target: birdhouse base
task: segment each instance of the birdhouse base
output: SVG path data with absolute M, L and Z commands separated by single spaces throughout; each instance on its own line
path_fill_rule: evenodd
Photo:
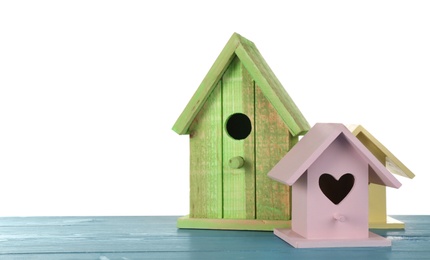
M 317 248 L 350 247 L 391 247 L 391 240 L 375 234 L 369 231 L 369 237 L 361 239 L 308 239 L 298 234 L 290 229 L 275 229 L 274 234 L 291 245 L 296 248 Z
M 378 222 L 370 220 L 369 223 L 369 228 L 372 229 L 405 229 L 405 223 L 391 217 L 387 216 L 386 218 L 386 222 Z
M 177 228 L 190 229 L 205 229 L 228 230 L 239 230 L 262 231 L 272 231 L 276 228 L 287 228 L 291 227 L 291 221 L 271 220 L 259 220 L 251 219 L 253 220 L 243 219 L 213 219 L 195 218 L 191 218 L 187 215 L 178 219 L 177 224 Z

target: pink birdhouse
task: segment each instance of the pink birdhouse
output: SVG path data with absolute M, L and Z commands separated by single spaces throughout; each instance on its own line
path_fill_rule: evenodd
M 322 247 L 354 247 L 391 246 L 391 241 L 368 231 L 368 184 L 372 183 L 397 188 L 402 185 L 397 180 L 359 140 L 342 124 L 326 123 L 318 123 L 282 158 L 268 174 L 270 178 L 285 184 L 292 186 L 292 218 L 291 229 L 275 229 L 274 234 L 295 247 L 299 248 Z

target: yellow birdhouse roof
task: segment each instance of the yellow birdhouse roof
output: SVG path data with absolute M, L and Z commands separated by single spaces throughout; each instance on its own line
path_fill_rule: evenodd
M 409 178 L 411 179 L 415 177 L 414 173 L 413 173 L 395 156 L 381 143 L 361 125 L 347 125 L 348 129 L 356 136 L 361 134 L 365 137 L 366 141 L 371 143 L 379 149 L 383 153 L 386 158 L 385 163 L 386 168 L 392 173 L 398 175 Z

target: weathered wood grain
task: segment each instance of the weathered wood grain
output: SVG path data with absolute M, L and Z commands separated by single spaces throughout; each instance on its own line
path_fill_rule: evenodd
M 221 84 L 220 82 L 209 97 L 190 127 L 191 130 L 190 135 L 190 216 L 197 218 L 222 218 L 223 211 L 222 192 L 222 134 L 223 128 L 221 119 L 222 117 Z
M 291 228 L 291 221 L 277 220 L 269 220 L 247 219 L 221 219 L 193 218 L 189 218 L 189 216 L 185 216 L 178 219 L 178 227 L 192 229 L 206 229 L 229 230 L 242 230 L 261 231 L 265 231 L 272 232 L 276 228 Z
M 274 74 L 254 44 L 250 41 L 238 34 L 234 33 L 207 74 L 191 99 L 175 123 L 172 129 L 179 134 L 188 134 L 190 125 L 210 94 L 213 90 L 219 81 L 232 60 L 237 56 L 251 75 L 251 76 L 260 86 L 267 99 L 271 102 L 282 119 L 289 128 L 291 133 L 295 136 L 306 133 L 310 128 L 309 124 Z
M 230 136 L 225 126 L 224 125 L 223 137 L 223 210 L 224 208 L 223 217 L 227 219 L 255 219 L 255 163 L 254 140 L 254 128 L 251 132 L 245 139 L 237 140 Z M 254 83 L 240 61 L 237 56 L 232 62 L 222 78 L 223 120 L 225 125 L 230 116 L 236 113 L 243 113 L 251 120 L 252 129 L 254 125 Z M 243 167 L 236 169 L 231 168 L 228 164 L 228 160 L 237 156 L 244 157 L 245 162 Z
M 180 116 L 175 123 L 172 129 L 179 134 L 189 134 L 189 127 L 197 114 L 198 114 L 201 108 L 205 103 L 207 99 L 219 82 L 222 76 L 232 60 L 235 56 L 234 52 L 238 45 L 239 45 L 238 36 L 237 34 L 233 34 L 214 63 L 205 77 L 189 102 Z
M 201 225 L 200 217 L 209 220 L 209 228 L 220 223 L 216 219 L 271 220 L 289 220 L 289 189 L 270 180 L 266 176 L 268 171 L 286 152 L 297 141 L 298 135 L 306 133 L 310 128 L 308 123 L 253 43 L 235 32 L 220 54 L 172 128 L 177 134 L 190 134 L 191 163 L 190 167 L 191 173 L 190 180 L 191 190 L 190 215 L 178 221 L 178 227 L 188 227 Z M 226 131 L 226 121 L 235 113 L 245 114 L 251 122 L 251 134 L 245 138 L 232 138 Z M 256 110 L 263 109 L 267 114 L 258 120 L 266 118 L 270 121 L 259 121 L 262 132 L 258 134 L 260 149 L 256 152 L 255 139 L 256 134 L 255 117 Z M 258 86 L 261 102 L 255 100 L 256 82 Z M 259 166 L 258 181 L 256 177 L 256 161 L 261 161 Z M 267 125 L 273 123 L 279 130 Z M 239 223 L 238 228 L 249 227 Z M 268 196 L 264 196 L 264 189 L 267 189 Z M 261 179 L 262 184 L 255 187 Z M 287 225 L 284 221 L 279 227 Z M 266 227 L 271 230 L 271 224 Z M 257 153 L 261 158 L 256 159 Z M 219 122 L 215 122 L 219 115 Z M 270 106 L 267 110 L 264 106 Z
M 272 104 L 285 123 L 289 128 L 291 133 L 295 136 L 304 134 L 308 131 L 310 127 L 307 121 L 303 116 L 300 111 L 277 78 L 264 59 L 256 48 L 255 45 L 244 39 L 241 39 L 243 43 L 249 43 L 240 45 L 236 48 L 236 53 L 241 59 L 244 62 L 245 66 L 261 89 L 265 96 Z
M 204 230 L 189 230 L 176 228 L 176 216 L 166 217 L 152 216 L 154 217 L 37 217 L 15 218 L 0 218 L 0 259 L 17 260 L 30 259 L 57 260 L 91 259 L 100 260 L 171 259 L 287 259 L 291 260 L 300 259 L 328 259 L 341 260 L 384 259 L 388 260 L 395 259 L 429 259 L 430 253 L 430 216 L 393 216 L 406 223 L 406 230 L 371 230 L 380 235 L 392 239 L 392 248 L 356 248 L 324 249 L 295 249 L 269 232 Z
M 256 96 L 255 109 L 255 123 L 256 135 L 255 139 L 256 165 L 256 219 L 279 220 L 290 220 L 290 187 L 270 179 L 267 174 L 281 159 L 289 150 L 298 138 L 291 135 L 287 127 L 260 89 L 258 84 L 255 89 Z

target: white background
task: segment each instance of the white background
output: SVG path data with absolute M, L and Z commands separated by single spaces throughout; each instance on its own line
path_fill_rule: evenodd
M 311 125 L 317 122 L 334 122 L 362 124 L 416 174 L 416 179 L 397 178 L 404 184 L 399 190 L 388 190 L 388 213 L 393 214 L 430 214 L 428 203 L 430 177 L 428 167 L 430 140 L 429 134 L 430 40 L 430 1 L 212 1 L 1 1 L 0 9 L 0 216 L 73 215 L 183 215 L 188 213 L 189 165 L 188 136 L 178 136 L 171 128 L 233 32 L 237 32 L 254 42 L 272 69 Z

